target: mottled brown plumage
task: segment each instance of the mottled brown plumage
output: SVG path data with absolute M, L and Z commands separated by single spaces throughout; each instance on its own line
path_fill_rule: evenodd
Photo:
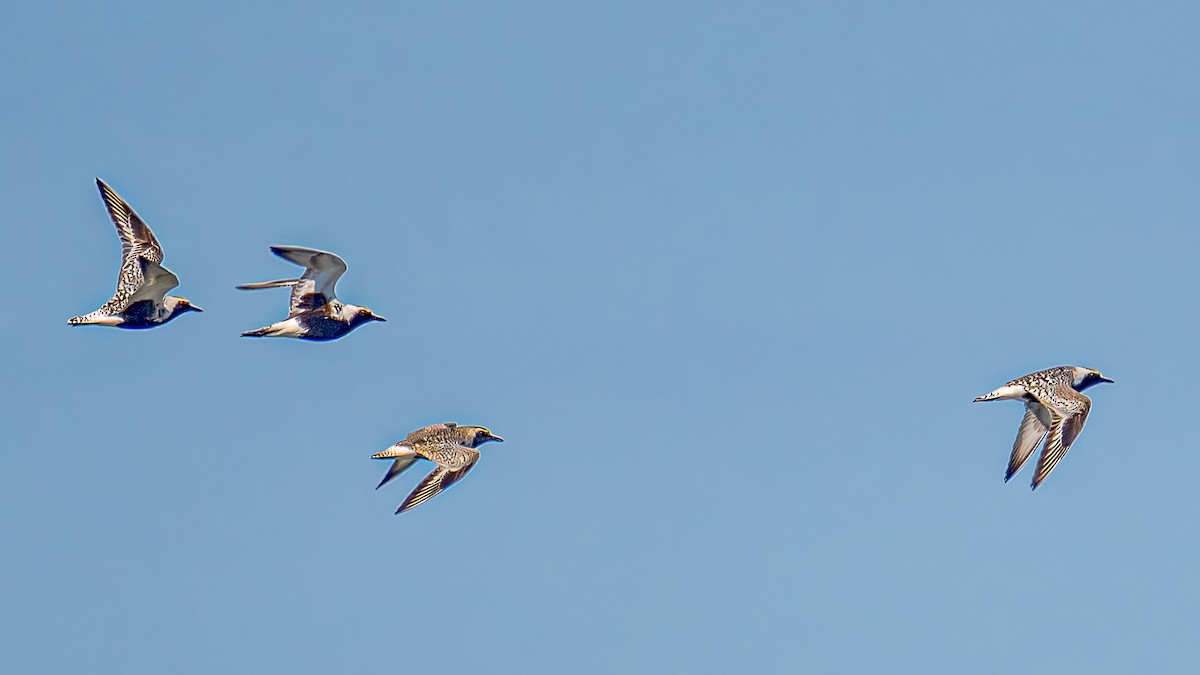
M 476 447 L 490 441 L 504 442 L 502 438 L 494 435 L 486 427 L 468 426 L 459 426 L 453 422 L 428 426 L 411 433 L 402 441 L 395 444 L 386 450 L 371 456 L 377 459 L 395 459 L 376 489 L 382 486 L 397 476 L 419 459 L 426 459 L 434 462 L 438 465 L 408 496 L 395 512 L 399 514 L 429 500 L 465 476 L 479 459 L 480 454 Z
M 1090 411 L 1091 399 L 1079 392 L 1101 382 L 1114 382 L 1093 369 L 1071 366 L 1061 366 L 1036 372 L 1011 381 L 990 393 L 976 398 L 975 402 L 998 400 L 1021 400 L 1025 403 L 1026 411 L 1013 446 L 1005 478 L 1006 482 L 1012 478 L 1026 462 L 1038 445 L 1045 441 L 1032 482 L 1032 488 L 1036 489 L 1048 476 L 1062 459 L 1080 434 Z

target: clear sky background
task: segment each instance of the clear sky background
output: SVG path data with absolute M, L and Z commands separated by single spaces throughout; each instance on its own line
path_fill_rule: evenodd
M 1196 304 L 1199 12 L 1193 3 L 692 3 L 228 3 L 15 3 L 0 26 L 0 161 L 9 309 L 4 335 L 0 483 L 0 660 L 11 673 L 695 672 L 1196 673 L 1200 605 L 1196 417 Z M 1087 431 L 1047 483 L 1031 494 L 1029 467 L 1009 485 L 1001 481 L 1022 406 L 970 402 L 1013 377 L 1066 362 L 1100 369 L 1118 383 L 1095 388 Z M 206 310 L 149 332 L 67 327 L 66 318 L 98 308 L 113 292 L 120 247 L 92 180 L 105 178 L 152 225 L 185 296 Z M 271 243 L 332 249 L 349 261 L 338 295 L 390 318 L 328 344 L 237 337 L 284 316 L 285 291 L 236 292 L 234 284 L 285 277 L 295 268 L 269 254 Z M 430 463 L 375 491 L 386 464 L 368 458 L 420 426 L 449 420 L 487 425 L 500 435 L 465 482 L 407 514 L 392 513 Z

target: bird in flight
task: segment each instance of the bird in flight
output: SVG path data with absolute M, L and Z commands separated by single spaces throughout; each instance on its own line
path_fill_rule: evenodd
M 239 285 L 237 289 L 248 290 L 281 287 L 291 287 L 288 318 L 272 325 L 242 333 L 242 337 L 288 337 L 320 341 L 336 339 L 369 321 L 387 321 L 384 317 L 374 314 L 370 309 L 338 301 L 335 294 L 335 285 L 347 268 L 346 263 L 336 254 L 308 248 L 292 246 L 271 246 L 273 253 L 306 269 L 300 278 Z
M 1020 400 L 1024 402 L 1026 411 L 1013 446 L 1005 478 L 1005 483 L 1018 472 L 1038 445 L 1045 441 L 1032 481 L 1032 489 L 1036 489 L 1058 464 L 1081 433 L 1090 411 L 1091 399 L 1080 392 L 1096 384 L 1114 382 L 1096 370 L 1074 366 L 1060 366 L 1029 374 L 1014 380 L 987 394 L 976 398 L 974 402 L 1001 400 Z
M 131 329 L 143 329 L 161 325 L 188 311 L 203 311 L 184 298 L 165 294 L 180 284 L 178 277 L 161 265 L 164 253 L 161 246 L 148 226 L 120 196 L 98 177 L 96 182 L 122 244 L 122 258 L 116 291 L 112 298 L 98 309 L 88 314 L 67 319 L 70 325 L 100 325 Z
M 411 433 L 403 440 L 371 457 L 375 459 L 395 459 L 376 489 L 380 488 L 404 471 L 417 460 L 422 458 L 435 462 L 438 466 L 423 479 L 398 508 L 396 515 L 427 501 L 464 477 L 480 458 L 480 452 L 475 448 L 489 441 L 504 442 L 485 427 L 471 426 L 459 426 L 452 422 L 424 427 Z

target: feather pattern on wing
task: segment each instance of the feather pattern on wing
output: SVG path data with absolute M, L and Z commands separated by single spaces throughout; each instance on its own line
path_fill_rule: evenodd
M 163 258 L 162 248 L 148 226 L 120 196 L 98 177 L 96 182 L 122 244 L 122 260 L 116 289 L 112 298 L 90 315 L 115 315 L 122 312 L 135 302 L 147 299 L 155 299 L 159 304 L 166 292 L 179 285 L 178 278 L 160 265 Z M 151 278 L 147 279 L 148 271 Z M 149 283 L 150 289 L 145 288 Z
M 1046 436 L 1051 423 L 1051 416 L 1045 406 L 1036 401 L 1028 400 L 1026 404 L 1026 411 L 1013 446 L 1005 477 L 1005 482 L 1009 481 L 1023 466 L 1034 451 Z
M 432 498 L 463 478 L 476 463 L 480 455 L 478 451 L 463 446 L 459 446 L 463 452 L 461 455 L 463 462 L 455 462 L 459 465 L 453 468 L 449 465 L 439 463 L 438 467 L 423 479 L 421 483 L 413 490 L 395 512 L 398 514 L 415 507 Z
M 1090 411 L 1091 399 L 1085 395 L 1076 391 L 1067 384 L 1057 387 L 1054 393 L 1058 403 L 1054 407 L 1047 406 L 1051 414 L 1052 422 L 1032 482 L 1032 488 L 1036 489 L 1049 475 L 1063 458 L 1080 434 Z
M 317 316 L 340 317 L 343 305 L 336 298 L 335 288 L 338 280 L 347 269 L 345 262 L 335 254 L 310 248 L 294 246 L 271 246 L 271 252 L 306 269 L 299 278 L 238 285 L 238 289 L 249 290 L 290 286 L 289 319 L 301 316 Z
M 292 286 L 290 301 L 289 317 L 323 309 L 334 313 L 338 312 L 335 288 L 337 282 L 347 269 L 346 262 L 335 254 L 310 248 L 291 246 L 272 246 L 271 250 L 277 255 L 296 264 L 304 266 L 306 270 Z
M 115 226 L 122 244 L 122 259 L 135 255 L 160 264 L 163 259 L 163 252 L 157 240 L 148 226 L 124 200 L 101 179 L 97 178 L 96 182 L 104 200 L 111 219 Z

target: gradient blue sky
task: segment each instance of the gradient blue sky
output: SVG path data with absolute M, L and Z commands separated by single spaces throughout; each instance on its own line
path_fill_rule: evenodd
M 4 335 L 0 486 L 0 660 L 11 673 L 666 672 L 1195 673 L 1200 594 L 1195 448 L 1196 310 L 1199 12 L 1192 3 L 719 3 L 229 3 L 16 3 L 0 26 L 0 167 L 12 315 Z M 1001 481 L 1021 405 L 969 403 L 1012 377 L 1065 362 L 1100 368 L 1118 384 L 1093 389 L 1093 416 L 1075 449 L 1041 489 Z M 67 328 L 64 322 L 109 298 L 120 249 L 92 180 L 107 179 L 156 230 L 185 296 L 206 309 L 149 332 Z M 339 294 L 391 318 L 330 344 L 238 339 L 284 312 L 284 292 L 239 293 L 232 286 L 290 273 L 266 248 L 280 242 L 335 250 L 350 263 Z M 487 425 L 506 438 L 453 490 L 401 517 L 391 515 L 421 471 L 374 492 L 385 465 L 368 457 L 419 426 L 449 420 Z

